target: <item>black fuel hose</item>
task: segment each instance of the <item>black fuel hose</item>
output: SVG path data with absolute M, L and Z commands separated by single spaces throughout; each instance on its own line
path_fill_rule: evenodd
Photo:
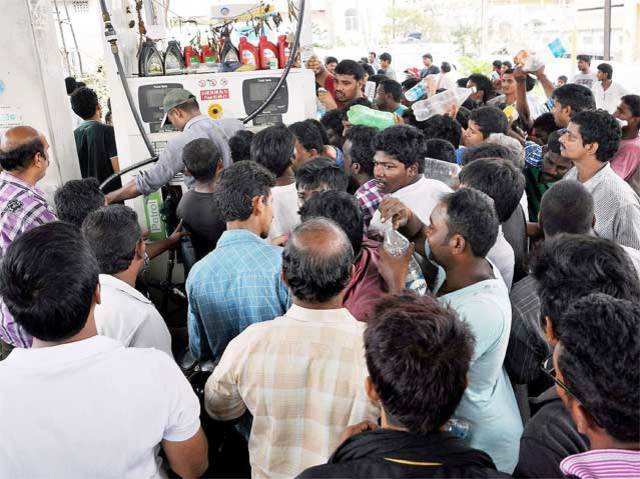
M 276 96 L 279 90 L 285 82 L 295 60 L 299 46 L 301 33 L 304 17 L 305 0 L 300 0 L 299 5 L 299 16 L 293 45 L 285 68 L 276 86 L 267 99 L 263 103 L 262 105 L 252 112 L 245 118 L 241 120 L 245 124 L 251 121 L 265 109 L 273 100 Z
M 102 191 L 108 185 L 112 182 L 124 175 L 132 171 L 147 165 L 148 164 L 156 162 L 159 158 L 156 156 L 140 161 L 123 169 L 119 172 L 115 173 L 110 176 L 99 186 Z

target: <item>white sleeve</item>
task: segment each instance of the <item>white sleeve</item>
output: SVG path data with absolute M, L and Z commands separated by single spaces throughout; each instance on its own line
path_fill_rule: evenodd
M 129 347 L 148 348 L 154 348 L 162 351 L 173 357 L 171 346 L 171 337 L 167 326 L 163 318 L 153 305 L 149 305 L 149 311 L 134 334 Z
M 171 400 L 167 424 L 163 434 L 163 439 L 176 442 L 185 441 L 193 437 L 198 431 L 200 427 L 200 403 L 190 384 L 173 359 L 167 358 L 163 356 L 166 360 L 168 365 L 166 377 L 157 379 L 164 382 L 166 386 L 166 390 L 171 397 Z

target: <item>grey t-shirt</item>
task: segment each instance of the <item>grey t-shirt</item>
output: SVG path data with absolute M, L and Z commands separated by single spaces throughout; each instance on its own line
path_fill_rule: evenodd
M 197 260 L 201 259 L 215 248 L 218 240 L 222 234 L 226 229 L 226 224 L 223 219 L 213 198 L 213 193 L 203 193 L 192 190 L 183 195 L 177 209 L 177 214 L 179 218 L 183 220 L 184 225 L 191 234 L 191 239 L 195 252 Z

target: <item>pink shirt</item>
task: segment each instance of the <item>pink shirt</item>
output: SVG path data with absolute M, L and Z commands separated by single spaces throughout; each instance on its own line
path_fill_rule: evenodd
M 619 148 L 616 154 L 610 162 L 612 169 L 622 178 L 627 181 L 632 177 L 640 164 L 640 135 L 636 139 L 622 140 L 621 139 Z

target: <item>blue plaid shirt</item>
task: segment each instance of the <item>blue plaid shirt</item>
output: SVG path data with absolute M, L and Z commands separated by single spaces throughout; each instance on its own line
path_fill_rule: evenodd
M 271 245 L 248 230 L 239 229 L 225 231 L 219 239 L 216 249 L 207 255 L 192 268 L 186 283 L 189 307 L 188 314 L 189 348 L 194 357 L 202 361 L 211 360 L 217 362 L 230 341 L 252 324 L 273 319 L 284 314 L 291 304 L 289 293 L 281 278 L 282 248 Z

